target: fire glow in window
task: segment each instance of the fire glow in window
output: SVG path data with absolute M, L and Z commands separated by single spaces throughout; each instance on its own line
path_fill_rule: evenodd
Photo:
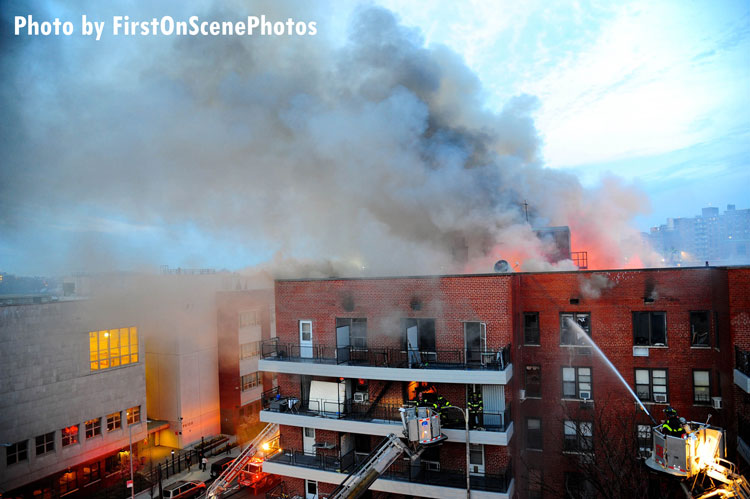
M 111 368 L 138 362 L 138 336 L 136 327 L 131 327 L 127 328 L 123 328 L 89 332 L 90 348 L 90 367 L 92 371 Z

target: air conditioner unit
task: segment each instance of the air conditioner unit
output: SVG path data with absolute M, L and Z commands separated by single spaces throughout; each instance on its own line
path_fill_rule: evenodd
M 654 394 L 654 402 L 657 403 L 667 403 L 667 395 L 663 393 L 658 393 L 660 394 Z
M 588 391 L 580 391 L 579 394 L 579 398 L 583 400 L 589 400 L 591 397 L 591 393 Z
M 520 400 L 524 400 L 526 397 L 526 391 L 525 389 L 521 389 L 519 393 L 519 396 Z
M 712 397 L 712 407 L 715 409 L 722 409 L 722 397 Z
M 355 392 L 354 395 L 354 402 L 360 402 L 358 403 L 367 402 L 368 398 L 368 393 L 366 392 Z

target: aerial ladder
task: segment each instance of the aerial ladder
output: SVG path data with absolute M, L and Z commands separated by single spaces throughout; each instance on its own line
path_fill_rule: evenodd
M 418 458 L 427 446 L 441 442 L 447 438 L 441 433 L 440 416 L 432 408 L 422 407 L 402 407 L 400 411 L 403 425 L 403 435 L 415 448 L 413 449 L 393 433 L 388 435 L 367 457 L 363 462 L 352 471 L 328 497 L 328 499 L 357 499 L 403 454 L 407 454 L 412 462 Z
M 669 435 L 662 431 L 662 425 L 653 428 L 653 452 L 645 463 L 651 468 L 683 479 L 681 485 L 688 499 L 731 498 L 750 499 L 750 486 L 746 478 L 736 472 L 735 465 L 725 459 L 725 439 L 723 430 L 709 425 L 708 420 L 704 423 L 688 422 L 682 419 L 684 434 L 680 436 Z
M 258 434 L 238 456 L 211 485 L 206 492 L 206 498 L 211 499 L 218 498 L 231 487 L 234 481 L 237 480 L 244 467 L 250 462 L 258 451 L 266 443 L 278 437 L 279 429 L 278 424 L 270 423 Z

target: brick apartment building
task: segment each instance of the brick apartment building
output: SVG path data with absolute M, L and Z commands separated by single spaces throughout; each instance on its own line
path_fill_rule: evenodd
M 704 267 L 584 272 L 527 273 L 359 279 L 281 280 L 275 286 L 277 337 L 264 342 L 259 370 L 278 374 L 279 398 L 262 410 L 261 421 L 280 423 L 282 452 L 264 464 L 264 471 L 284 475 L 288 492 L 310 498 L 325 495 L 389 433 L 400 434 L 399 406 L 417 399 L 419 392 L 431 399 L 439 395 L 463 410 L 473 392 L 483 393 L 482 420 L 468 432 L 472 498 L 540 497 L 563 491 L 584 492 L 590 485 L 577 464 L 601 457 L 608 444 L 600 417 L 613 422 L 624 416 L 633 424 L 624 429 L 638 446 L 649 449 L 651 422 L 603 360 L 575 334 L 567 319 L 574 321 L 596 342 L 657 420 L 663 419 L 663 409 L 672 404 L 687 420 L 705 421 L 710 412 L 712 424 L 728 429 L 728 458 L 747 467 L 748 429 L 746 418 L 750 394 L 750 268 Z M 456 410 L 444 412 L 444 432 L 448 438 L 442 445 L 425 451 L 411 471 L 407 461 L 397 461 L 370 489 L 371 496 L 465 497 L 466 447 L 463 416 Z

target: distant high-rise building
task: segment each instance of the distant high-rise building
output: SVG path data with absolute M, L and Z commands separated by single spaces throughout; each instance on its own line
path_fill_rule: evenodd
M 669 218 L 666 224 L 651 228 L 649 238 L 655 250 L 661 253 L 666 263 L 681 265 L 696 265 L 707 261 L 713 264 L 743 264 L 750 261 L 750 209 L 737 210 L 734 204 L 729 204 L 722 215 L 717 207 L 702 208 L 702 214 L 691 218 Z

